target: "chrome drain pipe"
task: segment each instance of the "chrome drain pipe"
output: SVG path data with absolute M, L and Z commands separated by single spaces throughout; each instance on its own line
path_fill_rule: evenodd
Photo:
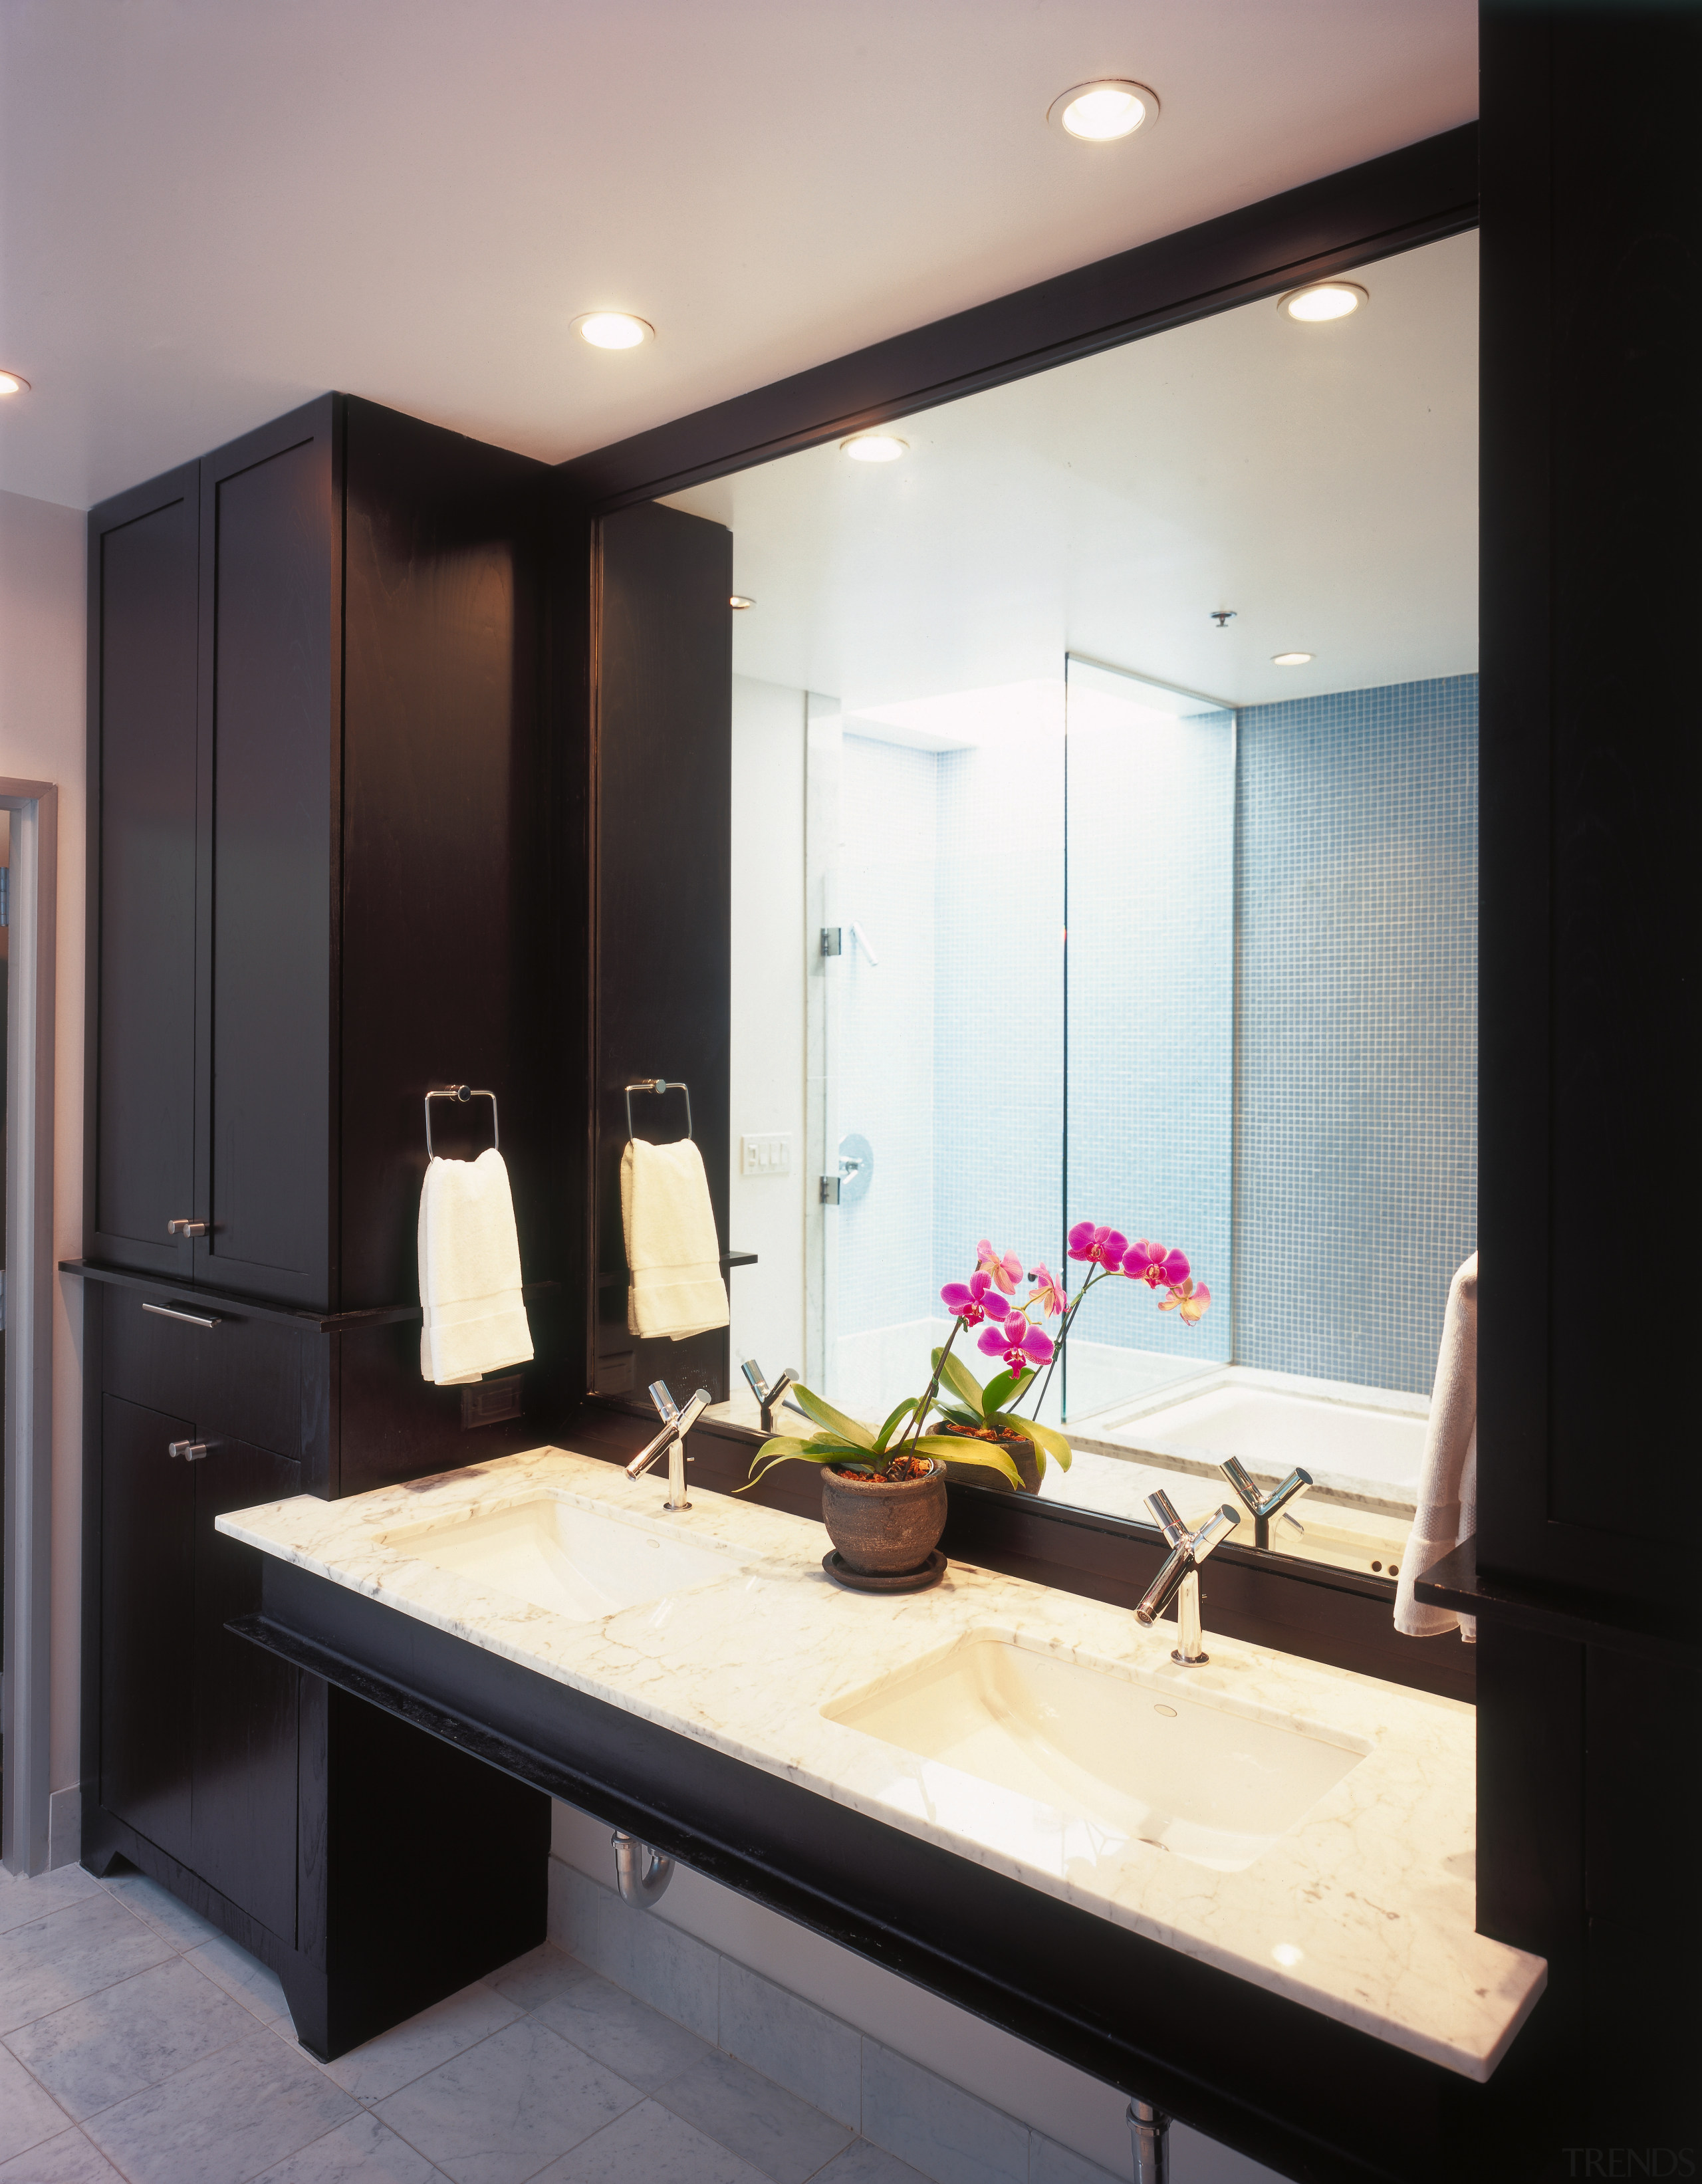
M 667 1891 L 674 1873 L 674 1860 L 627 1831 L 617 1830 L 611 1838 L 619 1893 L 626 1903 L 644 1908 L 652 1908 Z
M 1130 2099 L 1127 2115 L 1133 2144 L 1134 2184 L 1169 2184 L 1169 2116 L 1150 2103 L 1137 2098 Z

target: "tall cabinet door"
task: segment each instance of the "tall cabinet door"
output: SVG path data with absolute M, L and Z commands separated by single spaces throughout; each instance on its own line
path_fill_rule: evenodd
M 90 727 L 92 911 L 86 1186 L 92 1254 L 142 1271 L 192 1279 L 192 1245 L 168 1234 L 168 1223 L 193 1217 L 196 1054 L 195 994 L 198 466 L 193 463 L 97 508 L 90 521 Z
M 192 1864 L 191 1727 L 186 1701 L 194 1652 L 194 1466 L 169 1454 L 171 1443 L 193 1440 L 191 1423 L 108 1394 L 101 1408 L 100 1510 L 84 1513 L 100 1525 L 99 1654 L 99 1802 L 152 1842 L 183 1863 Z
M 197 1132 L 198 1202 L 208 1230 L 196 1245 L 198 1280 L 293 1303 L 334 1305 L 335 1273 L 329 1262 L 334 1086 L 334 795 L 340 776 L 341 482 L 336 398 L 326 397 L 201 462 L 201 567 L 209 605 L 201 628 L 198 1022 L 209 1075 Z
M 226 1624 L 259 1607 L 260 1557 L 215 1529 L 218 1515 L 293 1496 L 300 1490 L 301 1464 L 236 1440 L 209 1439 L 208 1457 L 195 1466 L 192 1864 L 198 1874 L 284 1940 L 295 1936 L 299 1671 L 228 1630 Z

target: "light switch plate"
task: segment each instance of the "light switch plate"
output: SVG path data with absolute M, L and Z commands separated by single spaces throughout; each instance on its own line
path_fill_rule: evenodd
M 740 1173 L 743 1177 L 782 1176 L 791 1173 L 791 1133 L 743 1134 L 740 1141 Z

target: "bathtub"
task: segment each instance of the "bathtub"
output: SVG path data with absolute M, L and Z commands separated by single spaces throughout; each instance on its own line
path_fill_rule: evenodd
M 1071 1442 L 1111 1454 L 1142 1457 L 1173 1469 L 1217 1478 L 1221 1460 L 1233 1454 L 1261 1483 L 1275 1483 L 1298 1465 L 1313 1474 L 1314 1498 L 1392 1515 L 1410 1516 L 1415 1503 L 1430 1405 L 1426 1396 L 1230 1366 L 1177 1390 L 1069 1422 Z

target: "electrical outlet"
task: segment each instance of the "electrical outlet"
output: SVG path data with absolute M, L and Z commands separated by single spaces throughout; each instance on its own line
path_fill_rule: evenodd
M 743 1177 L 780 1176 L 791 1173 L 791 1133 L 745 1134 L 740 1139 L 740 1173 Z

